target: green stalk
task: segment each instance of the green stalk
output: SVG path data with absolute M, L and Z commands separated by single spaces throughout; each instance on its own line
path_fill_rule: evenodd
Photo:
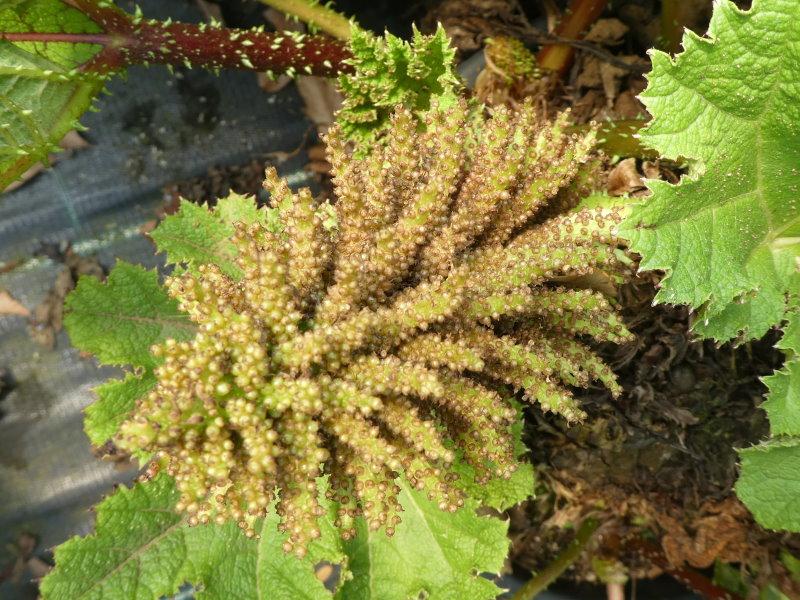
M 674 54 L 680 50 L 680 45 L 682 40 L 684 24 L 684 17 L 681 5 L 681 0 L 662 0 L 662 11 L 660 23 L 661 42 L 665 51 Z
M 320 4 L 315 0 L 261 0 L 259 1 L 289 15 L 294 16 L 307 23 L 334 37 L 346 41 L 351 38 L 351 24 L 347 18 L 325 5 Z
M 600 523 L 596 518 L 588 517 L 581 525 L 572 541 L 558 556 L 558 557 L 537 575 L 530 580 L 513 595 L 512 600 L 532 600 L 538 594 L 544 590 L 564 572 L 569 566 L 575 562 L 591 540 Z

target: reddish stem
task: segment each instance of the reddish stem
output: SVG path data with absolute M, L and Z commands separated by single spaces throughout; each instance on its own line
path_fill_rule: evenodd
M 198 26 L 193 24 L 178 23 L 166 24 L 155 21 L 142 21 L 129 32 L 114 36 L 113 41 L 85 65 L 84 69 L 104 72 L 118 70 L 134 64 L 150 64 L 185 65 L 194 67 L 242 69 L 280 73 L 291 71 L 328 77 L 352 70 L 344 61 L 352 56 L 344 43 L 325 36 L 293 36 L 288 33 L 274 33 Z
M 553 33 L 560 37 L 577 40 L 581 38 L 586 29 L 598 19 L 608 4 L 608 0 L 571 0 L 568 9 Z M 563 77 L 569 69 L 574 58 L 575 49 L 567 44 L 555 44 L 542 47 L 537 54 L 538 65 L 543 69 L 556 72 Z
M 290 32 L 275 33 L 252 30 L 241 30 L 182 23 L 166 23 L 150 20 L 138 20 L 115 6 L 99 6 L 95 0 L 63 0 L 67 5 L 82 12 L 102 29 L 101 33 L 16 32 L 12 33 L 0 33 L 0 40 L 98 44 L 104 47 L 93 58 L 82 66 L 80 70 L 104 73 L 118 71 L 135 64 L 159 64 L 208 68 L 213 69 L 226 68 L 252 70 L 263 72 L 308 74 L 328 77 L 352 71 L 352 67 L 345 61 L 352 56 L 345 43 L 326 36 L 305 36 Z
M 740 596 L 718 586 L 699 572 L 689 568 L 672 566 L 661 549 L 651 542 L 638 538 L 631 541 L 629 547 L 639 552 L 656 566 L 700 595 L 708 600 L 743 600 Z

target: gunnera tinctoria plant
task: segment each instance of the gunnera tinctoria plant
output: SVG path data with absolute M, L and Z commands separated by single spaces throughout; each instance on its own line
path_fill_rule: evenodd
M 402 476 L 449 512 L 464 504 L 451 464 L 456 458 L 472 465 L 478 482 L 512 475 L 517 463 L 509 427 L 517 412 L 506 399 L 512 389 L 522 390 L 526 399 L 573 420 L 584 416 L 567 386 L 586 386 L 593 378 L 618 391 L 612 372 L 580 339 L 582 335 L 617 342 L 631 336 L 606 298 L 597 292 L 562 285 L 570 277 L 617 266 L 614 226 L 620 219 L 614 209 L 571 210 L 585 192 L 581 172 L 589 167 L 593 136 L 565 134 L 566 115 L 551 124 L 538 123 L 530 105 L 514 113 L 501 107 L 475 125 L 463 101 L 444 108 L 433 106 L 418 129 L 410 111 L 394 111 L 386 141 L 365 157 L 354 158 L 337 128 L 326 139 L 335 183 L 335 203 L 321 208 L 307 189 L 294 193 L 271 169 L 265 182 L 280 226 L 238 223 L 232 240 L 241 277 L 234 278 L 212 263 L 168 277 L 166 287 L 197 327 L 193 340 L 171 340 L 151 347 L 159 361 L 156 387 L 140 400 L 115 440 L 122 449 L 150 456 L 175 478 L 190 524 L 235 520 L 249 534 L 275 498 L 288 539 L 284 549 L 303 555 L 309 541 L 319 536 L 318 477 L 329 473 L 328 497 L 339 505 L 336 524 L 345 538 L 354 535 L 354 518 L 363 516 L 371 529 L 391 535 L 401 518 L 396 479 Z M 337 227 L 326 221 L 333 211 Z

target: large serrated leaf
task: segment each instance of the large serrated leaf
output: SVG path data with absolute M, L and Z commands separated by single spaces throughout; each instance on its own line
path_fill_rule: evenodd
M 784 369 L 764 380 L 771 391 L 765 404 L 774 436 L 800 436 L 800 380 L 797 305 L 800 288 L 800 28 L 800 4 L 794 0 L 755 0 L 750 11 L 741 11 L 727 0 L 716 3 L 707 39 L 688 32 L 683 41 L 685 51 L 674 59 L 655 51 L 649 85 L 641 97 L 654 119 L 642 134 L 643 142 L 667 158 L 689 160 L 689 174 L 677 185 L 649 180 L 652 196 L 632 212 L 620 231 L 642 257 L 641 268 L 666 271 L 657 299 L 662 302 L 685 303 L 700 309 L 694 332 L 718 340 L 758 338 L 773 326 L 788 322 L 780 347 L 786 352 L 788 361 Z M 787 437 L 742 451 L 742 474 L 736 490 L 763 526 L 800 531 L 800 509 L 797 473 L 800 468 L 800 437 Z
M 151 481 L 121 489 L 98 505 L 96 531 L 90 536 L 71 539 L 56 550 L 56 568 L 42 583 L 43 598 L 50 600 L 153 600 L 175 592 L 184 584 L 193 584 L 198 600 L 328 600 L 332 596 L 315 577 L 314 563 L 323 558 L 338 558 L 340 554 L 331 554 L 327 546 L 338 545 L 338 540 L 328 539 L 333 535 L 332 522 L 324 531 L 323 538 L 311 545 L 311 555 L 303 560 L 283 552 L 282 545 L 287 536 L 277 531 L 278 516 L 272 511 L 260 527 L 261 540 L 248 539 L 234 523 L 191 527 L 173 510 L 178 498 L 173 479 L 162 474 Z
M 234 523 L 189 527 L 173 509 L 178 497 L 173 480 L 165 475 L 159 475 L 153 481 L 121 489 L 98 505 L 96 533 L 84 538 L 73 538 L 56 550 L 56 569 L 42 583 L 43 598 L 55 600 L 149 600 L 173 593 L 184 583 L 195 585 L 198 599 L 217 600 L 323 600 L 332 596 L 315 576 L 314 564 L 321 559 L 336 559 L 342 556 L 331 519 L 326 520 L 322 538 L 311 545 L 309 557 L 302 560 L 283 551 L 282 546 L 287 536 L 277 531 L 278 517 L 272 511 L 260 528 L 261 540 L 248 539 Z
M 257 550 L 255 542 L 246 538 L 235 524 L 188 527 L 173 510 L 178 494 L 171 479 L 160 474 L 151 482 L 135 485 L 132 489 L 121 488 L 97 507 L 96 533 L 84 538 L 73 538 L 56 549 L 55 557 L 57 566 L 42 582 L 41 591 L 44 598 L 50 600 L 153 600 L 163 595 L 174 593 L 184 583 L 200 584 L 202 592 L 198 597 L 210 600 L 251 600 L 256 597 L 255 567 Z
M 36 162 L 47 162 L 50 153 L 58 150 L 58 144 L 67 132 L 78 127 L 78 118 L 89 109 L 93 100 L 104 86 L 105 77 L 95 73 L 80 73 L 75 68 L 91 58 L 102 47 L 97 44 L 62 42 L 37 42 L 0 40 L 0 191 L 10 184 Z M 99 27 L 80 12 L 58 0 L 9 0 L 0 5 L 0 32 L 11 34 L 34 33 L 74 34 L 90 34 L 99 32 Z
M 742 12 L 727 0 L 716 5 L 707 40 L 688 32 L 684 38 L 685 51 L 674 59 L 655 51 L 649 85 L 641 97 L 654 119 L 642 133 L 642 141 L 666 158 L 684 157 L 691 160 L 690 174 L 677 185 L 651 180 L 652 197 L 635 209 L 622 230 L 642 257 L 642 269 L 664 269 L 667 273 L 657 297 L 658 301 L 705 306 L 704 318 L 711 319 L 728 308 L 727 319 L 707 333 L 721 339 L 734 336 L 742 329 L 750 337 L 758 337 L 784 313 L 787 284 L 796 272 L 797 232 L 800 221 L 800 86 L 797 82 L 800 71 L 800 4 L 792 0 L 755 0 L 751 12 Z M 757 310 L 733 310 L 737 299 L 746 301 L 749 293 L 759 297 Z
M 453 513 L 443 512 L 421 493 L 413 490 L 402 479 L 400 501 L 404 509 L 403 519 L 393 537 L 389 538 L 382 531 L 370 533 L 363 519 L 359 520 L 357 538 L 344 544 L 353 578 L 345 582 L 336 597 L 340 600 L 404 600 L 421 597 L 431 600 L 477 600 L 494 598 L 502 591 L 492 582 L 480 575 L 485 572 L 495 574 L 502 568 L 509 542 L 506 536 L 507 523 L 492 517 L 476 515 L 477 502 L 468 499 L 465 507 Z
M 248 539 L 234 523 L 189 527 L 173 509 L 179 497 L 172 479 L 162 473 L 151 481 L 121 489 L 98 505 L 96 531 L 88 537 L 71 539 L 56 550 L 56 567 L 41 584 L 44 600 L 152 600 L 173 593 L 186 582 L 198 589 L 198 600 L 330 600 L 332 595 L 315 576 L 314 566 L 324 560 L 342 564 L 342 584 L 337 595 L 338 599 L 405 600 L 425 592 L 430 600 L 492 599 L 501 591 L 479 572 L 496 573 L 501 569 L 508 545 L 505 521 L 475 514 L 475 502 L 453 514 L 441 511 L 421 494 L 404 485 L 401 501 L 405 509 L 404 519 L 391 539 L 382 532 L 369 534 L 362 520 L 358 539 L 342 543 L 333 524 L 336 508 L 324 499 L 325 479 L 320 479 L 321 502 L 329 514 L 320 520 L 322 537 L 309 545 L 308 555 L 302 559 L 281 549 L 288 536 L 277 531 L 278 516 L 272 511 L 258 528 L 261 540 Z
M 131 365 L 139 367 L 154 367 L 158 361 L 149 351 L 153 344 L 172 338 L 180 340 L 187 339 L 193 335 L 194 327 L 187 315 L 179 311 L 177 302 L 169 297 L 165 289 L 159 284 L 157 271 L 119 261 L 104 284 L 95 277 L 85 276 L 80 279 L 75 289 L 67 296 L 65 304 L 67 313 L 64 319 L 64 324 L 74 345 L 81 350 L 94 354 L 101 363 L 113 365 Z

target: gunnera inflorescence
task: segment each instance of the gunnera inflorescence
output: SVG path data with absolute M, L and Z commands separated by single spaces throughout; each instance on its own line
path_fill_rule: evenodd
M 593 378 L 618 391 L 612 371 L 580 340 L 581 335 L 618 342 L 631 336 L 606 298 L 596 291 L 568 288 L 569 277 L 618 266 L 614 228 L 620 217 L 614 208 L 571 210 L 585 193 L 583 172 L 591 168 L 592 135 L 566 135 L 566 115 L 549 124 L 538 123 L 530 105 L 514 112 L 501 108 L 477 120 L 468 116 L 466 103 L 459 101 L 448 107 L 433 106 L 419 131 L 410 111 L 396 110 L 386 140 L 366 157 L 354 158 L 336 128 L 326 139 L 335 183 L 335 228 L 328 225 L 308 189 L 294 193 L 271 169 L 265 182 L 281 229 L 238 222 L 233 240 L 242 277 L 238 281 L 210 263 L 168 278 L 166 287 L 198 328 L 192 341 L 169 340 L 151 349 L 160 359 L 155 390 L 143 397 L 116 437 L 120 448 L 152 455 L 175 478 L 190 524 L 233 519 L 252 536 L 254 519 L 264 515 L 274 498 L 288 538 L 284 549 L 303 555 L 308 542 L 319 535 L 318 477 L 329 473 L 328 497 L 338 505 L 337 525 L 345 538 L 354 535 L 354 519 L 362 515 L 372 530 L 383 528 L 389 536 L 402 518 L 396 479 L 402 475 L 444 510 L 454 511 L 464 502 L 451 461 L 464 460 L 472 466 L 479 482 L 512 475 L 517 463 L 509 428 L 517 413 L 506 399 L 516 388 L 525 398 L 573 420 L 584 416 L 567 386 L 586 386 Z

